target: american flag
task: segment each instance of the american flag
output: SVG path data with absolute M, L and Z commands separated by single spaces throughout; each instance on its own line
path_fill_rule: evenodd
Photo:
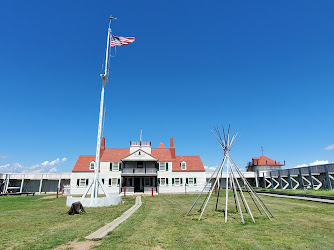
M 134 42 L 135 38 L 133 37 L 120 37 L 112 35 L 111 37 L 110 46 L 112 47 L 126 45 L 130 44 L 130 43 Z

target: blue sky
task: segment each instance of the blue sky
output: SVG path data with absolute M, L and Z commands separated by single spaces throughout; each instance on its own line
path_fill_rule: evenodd
M 143 128 L 143 139 L 152 141 L 153 147 L 157 147 L 161 139 L 169 147 L 169 137 L 174 137 L 177 155 L 200 155 L 205 166 L 217 165 L 222 157 L 222 151 L 211 133 L 212 125 L 231 125 L 233 133 L 239 132 L 242 136 L 230 154 L 242 169 L 254 157 L 261 156 L 261 145 L 268 157 L 283 162 L 289 167 L 321 160 L 334 162 L 334 150 L 324 150 L 334 143 L 333 83 L 334 79 L 334 1 L 258 1 L 15 1 L 1 1 L 0 6 L 0 109 L 1 113 L 0 132 L 0 166 L 4 169 L 28 171 L 45 167 L 44 171 L 70 172 L 79 155 L 95 155 L 101 83 L 100 76 L 104 59 L 108 21 L 110 12 L 119 19 L 112 24 L 113 34 L 123 36 L 136 36 L 136 43 L 118 48 L 111 62 L 110 81 L 106 89 L 106 117 L 104 131 L 107 147 L 129 147 L 129 140 L 139 140 L 140 128 Z

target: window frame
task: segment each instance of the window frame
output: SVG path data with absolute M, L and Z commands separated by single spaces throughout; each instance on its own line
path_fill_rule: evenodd
M 119 162 L 115 161 L 116 162 L 112 162 L 112 171 L 119 171 Z
M 111 186 L 113 187 L 117 187 L 118 185 L 118 178 L 111 178 Z
M 159 171 L 166 171 L 166 162 L 159 162 Z
M 90 170 L 95 170 L 95 161 L 91 161 L 89 167 Z M 92 169 L 92 162 L 94 164 Z
M 166 186 L 166 178 L 160 178 L 160 186 Z M 164 182 L 164 183 L 163 184 L 163 182 Z
M 86 184 L 87 180 L 86 182 L 87 179 L 81 178 L 79 179 L 79 183 L 78 187 L 86 187 L 87 185 Z
M 144 186 L 146 187 L 150 187 L 151 185 L 151 179 L 147 177 L 145 178 L 144 179 Z
M 183 160 L 181 163 L 181 170 L 186 170 L 187 169 L 186 164 L 185 160 L 184 162 Z

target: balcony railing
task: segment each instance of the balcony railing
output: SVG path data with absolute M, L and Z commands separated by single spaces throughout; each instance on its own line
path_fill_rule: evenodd
M 151 142 L 149 141 L 130 141 L 130 146 L 151 146 Z
M 124 168 L 122 171 L 123 174 L 155 174 L 157 173 L 157 169 L 155 168 Z

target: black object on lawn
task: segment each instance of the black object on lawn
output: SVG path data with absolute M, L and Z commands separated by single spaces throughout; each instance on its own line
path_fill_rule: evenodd
M 72 203 L 71 207 L 67 213 L 69 215 L 80 214 L 80 212 L 85 212 L 85 210 L 82 204 L 80 203 L 82 202 L 76 202 Z

